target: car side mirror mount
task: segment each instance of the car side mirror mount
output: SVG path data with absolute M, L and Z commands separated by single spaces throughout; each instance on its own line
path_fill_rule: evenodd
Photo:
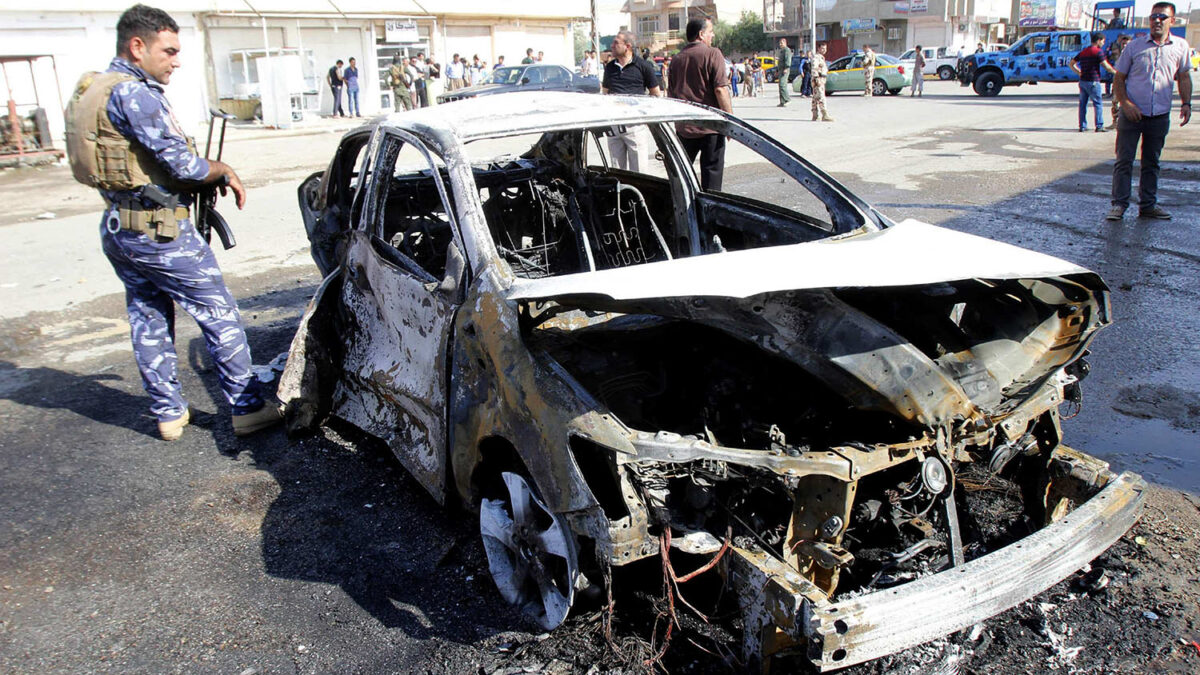
M 530 81 L 531 80 L 527 77 L 523 77 L 521 80 L 520 84 L 524 85 L 529 83 Z

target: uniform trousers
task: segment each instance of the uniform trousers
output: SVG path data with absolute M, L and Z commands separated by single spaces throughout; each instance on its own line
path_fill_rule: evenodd
M 105 225 L 111 212 L 107 212 L 100 228 L 103 250 L 126 289 L 126 300 L 134 356 L 146 391 L 152 398 L 151 412 L 162 422 L 178 419 L 188 407 L 178 378 L 174 323 L 174 303 L 178 304 L 196 320 L 216 369 L 223 393 L 235 416 L 260 410 L 264 403 L 260 384 L 251 371 L 251 355 L 236 303 L 226 286 L 212 250 L 188 220 L 179 221 L 179 237 L 169 242 L 159 242 L 147 235 L 125 230 L 110 233 Z

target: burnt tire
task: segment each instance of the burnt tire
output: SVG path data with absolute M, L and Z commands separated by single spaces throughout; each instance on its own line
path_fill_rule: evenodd
M 953 68 L 947 65 L 944 65 L 938 68 L 937 73 L 940 80 L 949 80 L 954 78 L 955 72 Z
M 1004 85 L 1002 76 L 996 72 L 986 72 L 978 75 L 975 80 L 973 89 L 978 95 L 986 97 L 993 97 L 999 94 Z

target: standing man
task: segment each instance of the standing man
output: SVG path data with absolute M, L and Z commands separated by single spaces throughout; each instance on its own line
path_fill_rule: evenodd
M 915 57 L 913 70 L 912 83 L 910 89 L 910 96 L 923 96 L 924 75 L 923 70 L 926 64 L 922 46 L 918 44 L 915 49 Z
M 1172 81 L 1176 82 L 1181 100 L 1180 127 L 1190 122 L 1192 86 L 1188 42 L 1169 33 L 1175 17 L 1175 6 L 1169 2 L 1155 2 L 1149 15 L 1150 32 L 1129 42 L 1117 63 L 1114 79 L 1114 97 L 1120 103 L 1117 124 L 1116 159 L 1113 171 L 1112 206 L 1106 217 L 1110 220 L 1121 220 L 1130 200 L 1132 163 L 1140 139 L 1142 148 L 1139 187 L 1139 217 L 1168 220 L 1172 215 L 1157 204 L 1157 184 L 1159 169 L 1159 157 L 1169 129 L 1172 100 Z
M 499 55 L 497 60 L 493 67 L 493 70 L 498 68 L 505 67 L 504 59 L 505 59 L 504 55 Z
M 648 93 L 652 96 L 662 95 L 653 66 L 647 61 L 637 56 L 633 34 L 629 31 L 621 31 L 613 38 L 612 49 L 614 57 L 606 66 L 604 82 L 601 88 L 601 94 L 642 95 Z M 623 132 L 614 129 L 608 140 L 609 155 L 619 169 L 637 172 L 647 172 L 649 168 L 649 152 L 655 143 L 645 125 L 636 125 Z
M 714 34 L 711 19 L 695 18 L 688 21 L 686 28 L 687 43 L 672 60 L 668 77 L 670 97 L 700 103 L 732 113 L 732 100 L 727 70 L 722 52 L 711 45 Z M 692 163 L 699 154 L 700 162 L 699 176 L 703 190 L 720 191 L 722 184 L 726 138 L 714 130 L 691 125 L 677 124 L 677 134 Z
M 165 11 L 137 4 L 122 13 L 117 25 L 117 54 L 104 73 L 88 73 L 80 80 L 66 112 L 68 150 L 75 179 L 98 188 L 106 205 L 99 229 L 104 252 L 125 289 L 134 355 L 162 440 L 177 441 L 192 417 L 178 378 L 174 323 L 175 302 L 196 319 L 214 363 L 224 396 L 231 407 L 234 434 L 245 435 L 280 422 L 279 406 L 265 403 L 259 382 L 251 372 L 251 356 L 237 306 L 225 285 L 212 250 L 192 224 L 188 214 L 196 189 L 205 184 L 233 192 L 239 210 L 245 205 L 246 191 L 233 169 L 222 162 L 201 158 L 176 121 L 163 89 L 180 63 L 178 25 Z
M 812 93 L 812 85 L 811 68 L 813 52 L 808 51 L 803 54 L 800 65 L 802 82 L 801 91 L 801 97 L 811 97 Z
M 873 85 L 876 63 L 876 56 L 871 47 L 869 45 L 864 46 L 863 63 L 865 86 L 865 97 L 873 97 Z
M 1105 38 L 1102 32 L 1092 32 L 1091 37 L 1091 45 L 1072 57 L 1069 66 L 1079 77 L 1079 106 L 1078 121 L 1080 133 L 1086 131 L 1087 110 L 1089 102 L 1094 108 L 1095 133 L 1105 132 L 1102 110 L 1101 83 L 1101 67 L 1113 73 L 1116 72 L 1107 60 L 1103 50 Z
M 537 64 L 543 62 L 544 58 L 544 51 L 539 51 L 536 60 Z
M 387 83 L 393 94 L 394 111 L 398 112 L 402 110 L 408 111 L 412 109 L 412 103 L 410 94 L 411 84 L 411 79 L 408 75 L 406 65 L 399 54 L 393 54 L 392 62 L 387 75 Z
M 452 61 L 446 66 L 447 90 L 452 91 L 463 87 L 463 77 L 465 68 L 465 64 L 461 62 L 459 54 L 455 53 L 452 57 Z
M 828 72 L 828 65 L 824 56 L 827 50 L 827 43 L 820 43 L 817 47 L 817 52 L 813 55 L 811 68 L 812 82 L 812 121 L 817 121 L 819 116 L 822 121 L 831 122 L 835 120 L 827 114 L 825 102 L 825 89 Z
M 1129 35 L 1123 33 L 1108 47 L 1107 54 L 1107 59 L 1110 64 L 1115 64 L 1119 59 L 1121 53 L 1129 41 Z M 1111 116 L 1114 127 L 1117 110 L 1117 102 L 1114 97 L 1111 102 Z M 1105 83 L 1105 96 L 1110 96 L 1112 89 L 1112 79 Z
M 359 89 L 359 72 L 356 66 L 356 60 L 352 56 L 349 60 L 349 64 L 343 73 L 347 91 L 347 102 L 350 116 L 361 117 L 361 112 L 358 99 Z
M 523 65 L 531 64 L 534 63 L 533 52 L 534 50 L 531 48 L 527 48 L 525 56 L 520 63 Z
M 780 38 L 779 43 L 779 47 L 775 55 L 776 59 L 776 65 L 777 81 L 779 85 L 779 102 L 778 107 L 785 107 L 790 101 L 789 75 L 793 52 L 789 47 L 786 38 Z
M 414 82 L 414 95 L 415 99 L 414 104 L 419 107 L 426 107 L 430 106 L 429 95 L 430 66 L 423 52 L 418 54 L 413 64 L 416 69 L 416 78 Z
M 1124 19 L 1123 19 L 1119 8 L 1114 8 L 1112 19 L 1106 23 L 1106 28 L 1112 30 L 1126 29 L 1127 25 Z
M 332 93 L 333 106 L 332 111 L 335 116 L 344 117 L 345 113 L 342 106 L 341 95 L 343 84 L 343 61 L 338 59 L 335 65 L 329 69 L 327 77 Z

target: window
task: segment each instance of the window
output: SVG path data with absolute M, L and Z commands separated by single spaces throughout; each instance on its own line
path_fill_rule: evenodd
M 861 212 L 834 188 L 817 177 L 800 161 L 784 153 L 783 149 L 742 128 L 734 127 L 726 141 L 725 166 L 721 190 L 702 191 L 697 214 L 701 250 L 707 253 L 798 243 L 820 239 L 835 233 L 849 232 L 864 224 Z
M 526 84 L 539 84 L 543 83 L 546 69 L 538 67 L 527 68 L 524 74 L 523 80 L 527 80 Z
M 560 67 L 545 68 L 545 81 L 548 83 L 560 84 L 570 79 L 566 70 Z
M 677 12 L 671 12 L 668 16 L 668 31 L 677 31 L 681 30 L 681 15 Z
M 1065 52 L 1076 53 L 1082 49 L 1082 43 L 1080 34 L 1066 34 L 1058 37 L 1058 50 Z
M 375 247 L 392 262 L 426 282 L 441 281 L 445 274 L 449 247 L 454 238 L 453 220 L 450 214 L 451 194 L 443 161 L 414 138 L 390 132 L 379 155 L 379 174 L 390 168 L 390 180 L 378 182 L 378 207 L 374 220 Z
M 637 27 L 638 37 L 644 38 L 655 32 L 659 32 L 659 17 L 656 15 L 651 15 L 647 16 L 642 16 L 638 17 Z

